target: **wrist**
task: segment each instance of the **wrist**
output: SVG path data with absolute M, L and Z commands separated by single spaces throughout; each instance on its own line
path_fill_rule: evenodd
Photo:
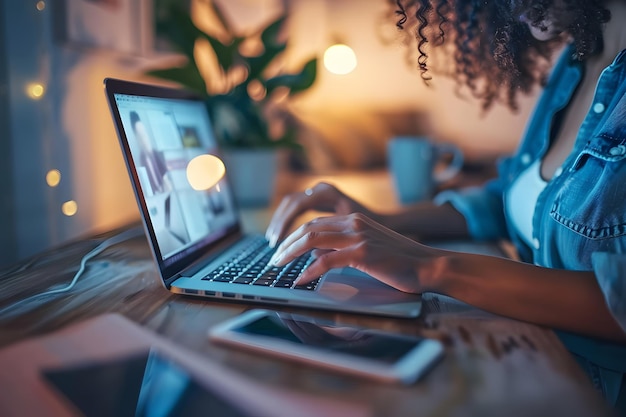
M 426 291 L 435 292 L 452 296 L 459 293 L 459 288 L 466 287 L 467 278 L 471 269 L 467 260 L 467 254 L 444 250 L 437 250 L 438 253 L 427 264 L 422 261 L 418 261 L 418 274 L 420 284 Z

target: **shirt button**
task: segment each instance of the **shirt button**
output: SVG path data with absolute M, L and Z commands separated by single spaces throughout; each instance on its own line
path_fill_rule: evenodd
M 601 103 L 595 103 L 593 106 L 593 111 L 598 114 L 604 112 L 605 108 L 605 105 Z
M 522 154 L 520 159 L 522 163 L 522 164 L 527 165 L 531 162 L 531 156 L 529 153 L 525 153 L 523 154 Z
M 536 250 L 539 250 L 540 248 L 540 244 L 539 239 L 535 238 L 533 240 L 533 245 Z
M 554 177 L 557 177 L 561 175 L 563 171 L 563 168 L 562 167 L 558 167 L 555 171 L 554 173 Z
M 609 154 L 613 156 L 624 156 L 622 155 L 626 154 L 626 146 L 622 145 L 617 145 L 619 146 L 614 147 L 609 150 Z

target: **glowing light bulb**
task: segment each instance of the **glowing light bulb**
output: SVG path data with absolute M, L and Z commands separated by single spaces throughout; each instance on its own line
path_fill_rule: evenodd
M 223 162 L 216 156 L 208 154 L 203 154 L 194 158 L 188 163 L 186 171 L 187 179 L 193 189 L 199 191 L 207 190 L 216 185 L 223 177 L 225 173 L 225 167 Z
M 76 214 L 78 210 L 78 206 L 76 202 L 74 200 L 70 200 L 62 204 L 62 213 L 67 216 L 70 217 Z
M 41 98 L 44 94 L 45 92 L 45 88 L 42 84 L 38 83 L 32 83 L 27 86 L 26 91 L 27 95 L 32 99 L 37 100 Z
M 329 47 L 324 54 L 324 64 L 327 70 L 334 74 L 343 75 L 350 73 L 356 68 L 357 64 L 356 54 L 354 52 L 349 46 L 342 44 L 336 44 Z
M 47 184 L 51 187 L 55 187 L 58 186 L 61 180 L 61 175 L 60 171 L 56 169 L 49 170 L 46 176 L 46 180 Z

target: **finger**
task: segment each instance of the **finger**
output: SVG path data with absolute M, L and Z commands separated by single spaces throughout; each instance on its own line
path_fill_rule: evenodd
M 310 188 L 300 193 L 295 193 L 282 200 L 275 212 L 266 231 L 266 237 L 271 247 L 275 247 L 278 241 L 282 239 L 298 216 L 311 209 L 315 209 L 317 195 L 314 199 L 315 192 Z
M 336 232 L 347 233 L 349 229 L 347 227 L 345 223 L 347 218 L 346 216 L 330 216 L 326 217 L 320 217 L 312 220 L 302 225 L 297 229 L 285 238 L 275 252 L 269 263 L 275 263 L 279 258 L 283 258 L 283 253 L 297 241 L 301 239 L 308 234 L 313 234 L 324 232 Z M 314 246 L 310 246 L 309 249 L 319 249 L 322 247 Z
M 316 249 L 318 248 L 311 250 L 311 255 L 314 259 L 318 258 L 326 253 L 327 253 L 333 250 L 321 249 Z
M 277 250 L 278 252 L 288 247 L 307 233 L 311 232 L 332 231 L 336 231 L 345 230 L 345 226 L 343 224 L 344 220 L 343 216 L 326 216 L 324 217 L 318 217 L 303 224 L 289 235 L 284 238 Z
M 293 213 L 294 211 L 293 205 L 295 196 L 290 196 L 283 199 L 274 213 L 266 231 L 265 236 L 268 241 L 270 246 L 274 247 L 282 235 L 291 225 L 295 219 L 295 215 L 289 215 L 289 213 Z
M 332 269 L 350 266 L 351 252 L 350 248 L 344 250 L 340 250 L 328 252 L 318 258 L 309 265 L 294 282 L 294 285 L 305 285 L 313 281 Z
M 280 249 L 274 255 L 269 263 L 277 266 L 281 266 L 286 264 L 297 257 L 302 255 L 313 249 L 320 249 L 325 251 L 342 249 L 350 246 L 356 243 L 356 238 L 354 234 L 347 233 L 340 231 L 324 231 L 316 232 L 308 232 L 288 245 L 281 244 Z
M 298 216 L 309 210 L 316 210 L 329 212 L 333 212 L 335 203 L 343 195 L 332 185 L 324 182 L 320 182 L 311 187 L 306 189 L 302 192 L 292 194 L 281 202 L 274 214 L 266 232 L 266 237 L 271 247 L 275 247 L 278 241 L 285 237 L 286 233 Z
M 395 233 L 360 213 L 354 213 L 343 216 L 335 216 L 319 217 L 304 224 L 287 236 L 276 250 L 274 258 L 276 258 L 297 241 L 301 239 L 306 235 L 313 235 L 325 232 L 338 232 L 355 235 L 361 234 L 367 230 L 375 231 L 394 237 Z M 324 247 L 311 244 L 307 249 L 323 249 Z

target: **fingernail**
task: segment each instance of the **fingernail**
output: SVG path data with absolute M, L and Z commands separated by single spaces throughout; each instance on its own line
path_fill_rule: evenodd
M 271 258 L 269 262 L 269 264 L 276 266 L 283 258 L 284 256 L 284 254 L 279 254 L 277 251 Z

